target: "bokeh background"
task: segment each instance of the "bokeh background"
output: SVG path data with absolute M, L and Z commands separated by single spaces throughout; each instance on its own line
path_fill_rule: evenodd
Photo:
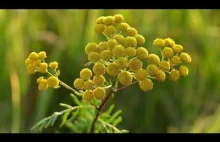
M 0 132 L 8 133 L 33 132 L 29 129 L 40 120 L 45 117 L 50 115 L 55 111 L 63 110 L 58 104 L 62 102 L 71 104 L 72 100 L 67 89 L 61 88 L 56 90 L 51 89 L 41 92 L 37 90 L 36 80 L 40 74 L 31 75 L 27 75 L 24 62 L 30 52 L 34 51 L 38 52 L 42 50 L 46 51 L 48 55 L 47 61 L 58 61 L 61 73 L 60 79 L 70 85 L 79 76 L 79 72 L 87 61 L 87 57 L 84 52 L 84 48 L 87 43 L 93 41 L 100 42 L 102 37 L 98 35 L 93 31 L 96 19 L 100 16 L 104 16 L 118 14 L 122 14 L 130 25 L 138 30 L 140 34 L 144 35 L 146 42 L 144 46 L 151 52 L 159 53 L 152 45 L 154 39 L 158 37 L 164 38 L 169 37 L 173 38 L 177 43 L 182 44 L 184 48 L 192 57 L 192 63 L 189 67 L 189 76 L 185 78 L 181 78 L 178 82 L 174 83 L 168 80 L 163 83 L 154 82 L 154 90 L 147 92 L 141 92 L 137 84 L 131 87 L 118 93 L 110 103 L 114 103 L 117 109 L 121 109 L 123 120 L 119 127 L 121 129 L 126 129 L 133 133 L 162 132 L 168 133 L 177 132 L 220 132 L 220 41 L 220 10 L 119 10 L 116 9 L 112 10 L 0 10 Z M 42 132 L 54 132 L 57 125 Z

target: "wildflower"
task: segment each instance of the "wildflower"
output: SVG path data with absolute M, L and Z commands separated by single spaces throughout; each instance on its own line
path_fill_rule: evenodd
M 107 25 L 111 25 L 115 23 L 115 18 L 112 16 L 108 16 L 103 19 L 103 23 L 107 26 Z
M 148 50 L 143 47 L 138 47 L 136 51 L 136 56 L 140 59 L 147 59 L 148 57 Z
M 180 55 L 181 62 L 182 61 L 185 63 L 191 63 L 191 58 L 189 54 L 184 52 L 183 51 Z
M 136 79 L 136 80 L 140 81 L 144 80 L 147 76 L 147 71 L 143 69 L 140 69 L 136 70 L 134 75 Z
M 116 23 L 122 23 L 124 21 L 124 17 L 120 14 L 116 14 L 115 16 L 114 14 L 115 22 Z
M 116 63 L 110 63 L 107 67 L 107 73 L 111 76 L 116 76 L 119 72 L 119 68 L 118 68 Z
M 172 47 L 175 45 L 175 41 L 174 40 L 170 38 L 166 38 L 165 40 L 164 38 L 165 46 Z
M 36 66 L 32 64 L 29 64 L 27 67 L 27 73 L 30 74 L 34 74 L 36 71 Z
M 166 78 L 166 73 L 165 75 L 164 71 L 160 70 L 158 70 L 155 75 L 155 79 L 161 82 L 164 82 Z
M 139 59 L 132 59 L 129 63 L 129 68 L 134 71 L 142 68 L 143 64 L 141 60 Z
M 128 28 L 130 28 L 129 24 L 124 22 L 119 24 L 119 28 L 122 32 L 126 32 Z
M 106 92 L 104 88 L 102 87 L 98 87 L 94 89 L 93 92 L 95 98 L 100 100 L 104 98 L 106 94 Z
M 47 59 L 46 52 L 44 51 L 42 51 L 38 53 L 38 58 L 44 60 L 46 57 Z
M 53 76 L 52 76 L 48 78 L 47 81 L 48 86 L 54 88 L 58 88 L 59 86 L 59 81 L 57 77 Z
M 135 36 L 135 37 L 137 41 L 137 45 L 143 45 L 145 43 L 145 39 L 142 35 L 138 34 L 136 35 Z
M 115 39 L 119 44 L 124 45 L 125 45 L 126 40 L 125 39 L 123 35 L 117 34 L 113 36 L 112 39 Z
M 153 87 L 153 83 L 150 79 L 146 78 L 142 81 L 141 81 L 139 85 L 140 85 L 140 89 L 144 91 L 150 91 Z
M 74 87 L 80 90 L 83 89 L 84 84 L 84 80 L 80 78 L 76 78 L 78 79 L 75 79 L 74 84 L 73 82 Z
M 115 62 L 118 68 L 121 69 L 126 69 L 128 65 L 128 61 L 123 57 L 119 57 Z
M 46 90 L 48 87 L 47 80 L 42 77 L 39 77 L 37 80 L 38 85 L 38 89 L 41 91 Z
M 49 66 L 51 69 L 55 69 L 58 68 L 58 62 L 54 61 L 55 62 L 51 62 L 49 65 Z
M 104 31 L 106 27 L 104 24 L 96 24 L 94 30 L 97 34 L 102 34 Z
M 102 16 L 98 18 L 97 17 L 96 24 L 104 24 L 104 22 L 103 22 L 105 17 L 103 16 Z
M 183 51 L 183 47 L 181 45 L 177 44 L 172 47 L 174 51 L 174 52 L 179 53 Z
M 85 51 L 87 55 L 92 52 L 94 52 L 97 47 L 97 43 L 93 42 L 89 43 L 88 43 L 85 48 Z
M 165 71 L 169 71 L 170 69 L 170 63 L 167 61 L 161 61 L 160 64 L 160 68 Z
M 105 50 L 101 52 L 100 57 L 102 60 L 107 61 L 111 59 L 113 55 L 113 53 L 109 50 Z
M 137 45 L 137 41 L 135 37 L 131 37 L 129 36 L 125 38 L 126 46 L 129 47 L 136 47 Z
M 93 77 L 93 83 L 97 86 L 102 86 L 103 85 L 105 81 L 105 77 L 102 75 L 96 75 L 94 76 Z
M 129 27 L 131 28 L 127 28 L 127 34 L 130 36 L 134 36 L 138 34 L 137 30 L 135 28 Z
M 88 101 L 86 102 L 91 102 L 93 100 L 94 96 L 92 90 L 86 90 L 84 94 L 83 95 L 83 100 Z
M 136 55 L 136 49 L 133 47 L 129 47 L 125 49 L 125 55 L 129 57 L 132 57 Z
M 32 52 L 32 54 L 31 52 L 28 58 L 33 61 L 37 60 L 38 58 L 38 54 L 36 52 Z
M 180 75 L 185 76 L 189 75 L 188 74 L 188 68 L 186 66 L 182 65 L 181 65 L 179 69 Z
M 154 76 L 157 72 L 159 69 L 157 65 L 153 64 L 149 64 L 147 67 L 147 69 L 146 69 L 148 74 L 152 76 Z
M 171 71 L 170 78 L 170 80 L 173 81 L 177 81 L 178 80 L 180 76 L 180 72 L 178 70 L 174 69 Z
M 93 89 L 93 85 L 92 80 L 88 80 L 84 82 L 83 88 L 86 90 L 92 90 Z
M 169 47 L 165 47 L 162 51 L 163 55 L 168 58 L 172 57 L 174 54 L 173 50 L 171 50 L 173 49 Z
M 85 68 L 81 70 L 80 73 L 80 78 L 84 79 L 82 80 L 87 80 L 92 76 L 92 72 L 89 68 Z
M 111 25 L 107 25 L 109 26 L 106 26 L 104 30 L 104 34 L 108 35 L 109 36 L 113 35 L 116 31 L 115 27 Z
M 48 64 L 46 63 L 40 63 L 39 67 L 38 68 L 38 72 L 45 73 L 47 72 Z
M 90 52 L 88 56 L 88 60 L 94 63 L 98 62 L 100 59 L 100 54 L 96 52 Z
M 119 76 L 119 82 L 123 85 L 129 85 L 132 81 L 132 76 L 128 71 L 124 71 L 120 73 L 119 72 L 118 78 Z
M 96 63 L 93 67 L 93 71 L 95 75 L 101 75 L 105 73 L 106 69 L 105 65 L 101 63 Z
M 112 52 L 114 57 L 120 57 L 124 56 L 125 52 L 125 48 L 121 45 L 117 45 L 113 48 Z
M 109 39 L 111 40 L 108 40 L 107 44 L 107 48 L 108 50 L 112 50 L 118 43 L 117 40 L 113 39 Z
M 158 46 L 156 47 L 163 48 L 165 45 L 165 41 L 163 39 L 159 38 L 158 38 L 154 40 L 153 45 Z
M 174 66 L 175 66 L 181 63 L 180 57 L 176 55 L 172 57 L 170 61 L 171 65 Z
M 149 54 L 148 59 L 148 63 L 151 64 L 159 65 L 160 61 L 160 58 L 155 54 Z

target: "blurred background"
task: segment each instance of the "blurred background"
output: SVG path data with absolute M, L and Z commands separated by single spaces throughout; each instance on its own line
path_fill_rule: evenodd
M 37 90 L 36 80 L 40 74 L 31 75 L 27 75 L 24 61 L 32 51 L 38 52 L 42 50 L 47 52 L 48 57 L 47 61 L 58 61 L 61 73 L 60 79 L 70 85 L 79 76 L 79 72 L 87 61 L 87 57 L 84 52 L 84 48 L 87 43 L 92 41 L 99 42 L 102 38 L 93 31 L 96 19 L 101 16 L 105 16 L 117 14 L 121 14 L 125 17 L 125 21 L 137 29 L 140 34 L 144 35 L 146 41 L 145 46 L 150 52 L 159 53 L 152 45 L 154 39 L 158 37 L 164 38 L 170 37 L 183 46 L 185 51 L 191 55 L 192 59 L 192 63 L 189 67 L 189 76 L 180 79 L 178 82 L 174 83 L 168 80 L 163 83 L 159 83 L 155 81 L 153 90 L 149 92 L 142 92 L 137 85 L 130 87 L 126 90 L 120 91 L 109 103 L 114 103 L 117 109 L 121 109 L 123 120 L 118 127 L 121 129 L 126 129 L 133 133 L 162 132 L 168 133 L 177 132 L 220 132 L 220 44 L 220 10 L 116 10 L 0 10 L 0 93 L 0 133 L 16 133 L 33 132 L 29 129 L 41 119 L 50 115 L 55 111 L 63 110 L 58 103 L 72 103 L 72 99 L 69 95 L 69 91 L 62 87 L 56 90 L 52 88 L 42 92 Z M 54 132 L 58 125 L 42 132 Z

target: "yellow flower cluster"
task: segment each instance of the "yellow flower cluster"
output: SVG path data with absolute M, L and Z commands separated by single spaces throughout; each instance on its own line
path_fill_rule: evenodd
M 47 57 L 46 52 L 44 51 L 42 51 L 38 53 L 34 52 L 30 53 L 28 57 L 25 61 L 27 72 L 29 74 L 35 74 L 37 72 L 43 73 L 47 73 L 48 71 L 48 65 L 45 61 L 45 60 Z M 46 79 L 42 76 L 37 79 L 38 87 L 39 90 L 46 90 L 48 87 L 57 88 L 59 87 L 59 81 L 57 77 L 55 76 L 50 76 L 50 77 Z M 49 65 L 50 68 L 56 70 L 58 67 L 58 63 L 54 61 L 55 62 L 51 62 Z

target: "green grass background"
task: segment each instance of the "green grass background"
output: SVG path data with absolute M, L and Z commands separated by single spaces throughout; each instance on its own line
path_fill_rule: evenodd
M 63 110 L 58 104 L 62 102 L 68 103 L 72 102 L 68 90 L 61 88 L 57 90 L 51 89 L 41 92 L 37 90 L 36 80 L 41 74 L 27 75 L 24 62 L 30 52 L 34 51 L 38 52 L 42 50 L 46 51 L 48 55 L 47 61 L 58 61 L 61 73 L 60 79 L 70 85 L 79 76 L 79 72 L 87 61 L 87 57 L 84 52 L 84 48 L 87 43 L 93 41 L 100 42 L 102 37 L 94 33 L 93 29 L 95 24 L 95 20 L 100 16 L 104 16 L 118 14 L 122 14 L 127 22 L 133 27 L 137 29 L 140 34 L 144 35 L 146 42 L 144 46 L 151 52 L 159 53 L 152 45 L 154 39 L 158 37 L 164 38 L 169 37 L 173 38 L 177 43 L 182 44 L 184 48 L 192 57 L 192 63 L 189 67 L 189 75 L 185 78 L 181 78 L 178 82 L 174 83 L 168 80 L 163 83 L 155 82 L 153 90 L 149 92 L 141 92 L 137 84 L 131 87 L 118 93 L 110 103 L 114 103 L 117 109 L 121 109 L 123 120 L 118 128 L 127 129 L 134 133 L 143 132 L 220 132 L 220 41 L 220 10 L 116 10 L 0 10 L 0 117 L 0 132 L 8 133 L 11 132 L 34 132 L 29 129 L 40 120 L 56 111 Z M 54 132 L 58 124 L 42 132 Z M 61 133 L 67 131 L 60 129 Z

